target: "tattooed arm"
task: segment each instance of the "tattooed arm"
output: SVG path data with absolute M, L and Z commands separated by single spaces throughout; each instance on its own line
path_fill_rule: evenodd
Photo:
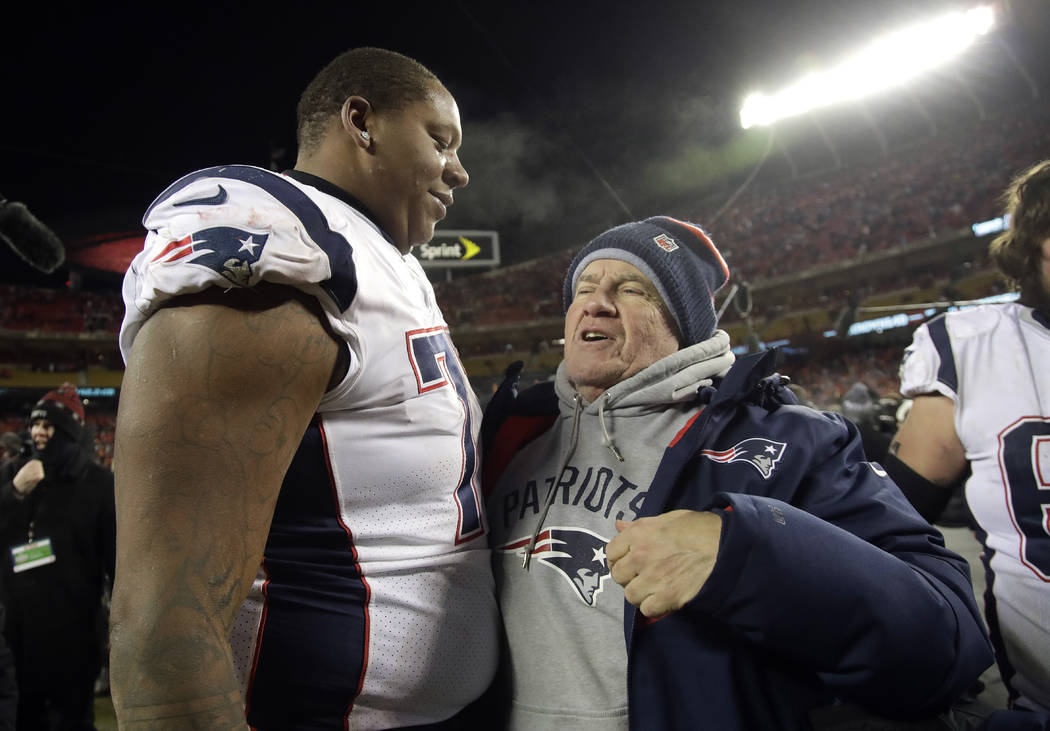
M 331 376 L 338 348 L 312 307 L 287 288 L 263 287 L 258 291 L 217 292 L 186 298 L 152 316 L 138 333 L 123 381 L 116 432 L 115 459 L 117 522 L 117 564 L 111 615 L 111 681 L 115 708 L 122 729 L 246 729 L 244 709 L 228 639 L 234 617 L 257 572 L 282 479 Z

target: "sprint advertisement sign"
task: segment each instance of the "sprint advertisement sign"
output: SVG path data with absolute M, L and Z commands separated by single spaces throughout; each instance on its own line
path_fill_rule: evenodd
M 413 248 L 413 252 L 425 268 L 474 267 L 494 267 L 500 264 L 498 232 L 478 230 L 438 230 L 430 242 Z

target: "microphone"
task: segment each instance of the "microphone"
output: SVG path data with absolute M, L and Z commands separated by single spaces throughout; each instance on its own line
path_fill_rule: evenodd
M 45 273 L 52 273 L 65 262 L 65 252 L 63 244 L 57 235 L 31 213 L 23 203 L 8 200 L 0 195 L 0 239 L 28 264 L 34 268 Z

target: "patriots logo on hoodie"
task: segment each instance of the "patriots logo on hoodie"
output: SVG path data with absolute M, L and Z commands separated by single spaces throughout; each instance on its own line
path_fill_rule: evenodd
M 538 562 L 555 570 L 565 579 L 583 602 L 594 607 L 596 597 L 603 589 L 604 583 L 610 576 L 605 553 L 606 538 L 585 529 L 570 527 L 553 527 L 540 532 L 531 554 Z M 530 541 L 530 536 L 502 545 L 495 550 L 523 555 Z
M 778 442 L 763 438 L 748 438 L 725 450 L 701 450 L 701 455 L 719 463 L 746 462 L 759 471 L 764 479 L 768 479 L 783 456 L 787 445 L 782 442 Z

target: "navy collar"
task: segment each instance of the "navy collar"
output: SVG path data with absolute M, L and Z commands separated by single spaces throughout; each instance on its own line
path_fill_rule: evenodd
M 294 169 L 283 171 L 282 174 L 304 184 L 312 186 L 325 193 L 341 200 L 362 214 L 375 224 L 380 233 L 393 245 L 397 248 L 395 243 L 382 227 L 375 215 L 358 199 L 345 190 L 325 179 L 312 174 Z
M 1033 319 L 1044 327 L 1050 330 L 1050 318 L 1039 310 L 1033 309 L 1032 314 Z
M 751 392 L 759 381 L 768 376 L 773 374 L 778 352 L 774 349 L 740 357 L 719 384 L 717 392 L 711 402 L 711 407 L 727 401 L 735 403 Z

